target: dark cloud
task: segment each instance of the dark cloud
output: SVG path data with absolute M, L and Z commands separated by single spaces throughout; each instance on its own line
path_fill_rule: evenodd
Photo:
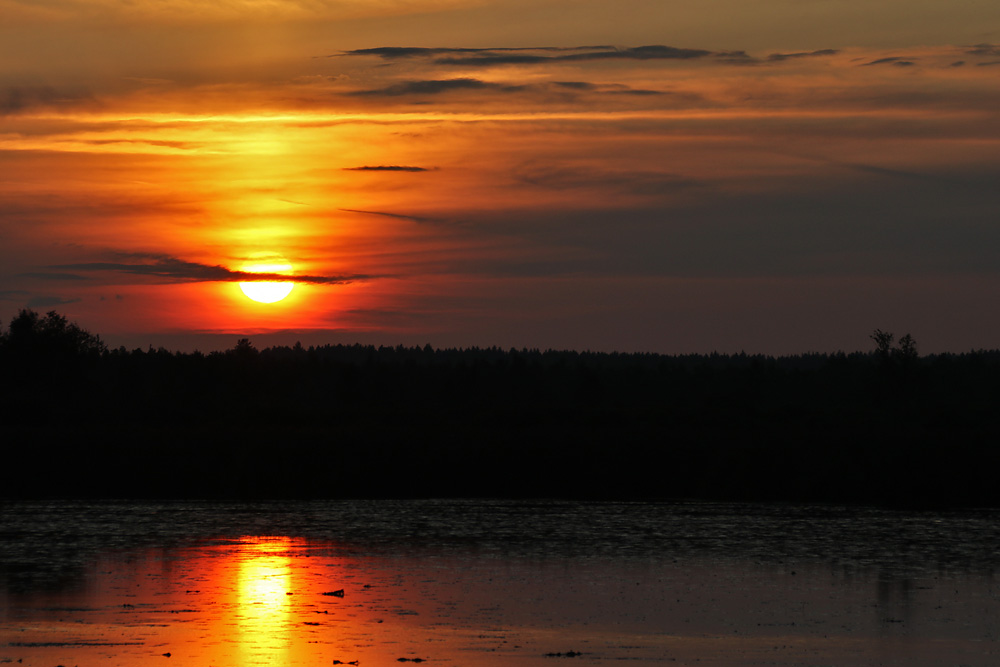
M 133 261 L 80 263 L 54 266 L 48 268 L 78 271 L 122 273 L 153 278 L 168 283 L 201 282 L 287 281 L 291 279 L 295 282 L 317 284 L 344 284 L 372 279 L 378 277 L 360 274 L 332 276 L 302 275 L 296 274 L 292 276 L 275 273 L 254 273 L 230 270 L 220 265 L 209 265 L 186 261 L 170 256 L 148 253 L 130 253 L 122 255 L 123 259 Z
M 436 95 L 456 91 L 466 91 L 470 90 L 505 94 L 512 93 L 558 93 L 564 96 L 576 93 L 593 93 L 615 95 L 647 96 L 669 94 L 662 91 L 647 89 L 634 89 L 622 84 L 597 84 L 575 81 L 562 81 L 543 83 L 505 84 L 470 78 L 458 78 L 443 80 L 419 80 L 405 81 L 382 88 L 357 91 L 348 94 L 355 95 L 396 97 L 408 95 Z M 355 169 L 376 170 L 412 170 L 409 168 L 381 167 L 362 167 Z
M 863 64 L 863 66 L 869 66 L 885 64 L 890 64 L 896 66 L 904 67 L 911 66 L 915 64 L 912 60 L 904 57 L 885 57 Z
M 5 301 L 21 301 L 30 294 L 29 292 L 22 290 L 0 290 L 0 300 Z
M 40 308 L 57 306 L 80 302 L 81 298 L 67 298 L 51 296 L 41 296 L 30 299 L 27 303 L 28 308 Z
M 558 56 L 554 59 L 575 61 L 588 60 L 626 59 L 632 60 L 693 59 L 704 57 L 713 54 L 709 50 L 680 48 L 662 45 L 648 45 L 637 47 L 618 49 L 611 51 L 595 51 Z
M 756 64 L 762 61 L 751 56 L 741 49 L 737 51 L 731 51 L 719 52 L 712 54 L 716 59 L 729 64 Z
M 409 47 L 380 47 L 347 51 L 336 55 L 343 56 L 377 56 L 387 60 L 392 60 L 417 57 L 431 57 L 449 54 L 475 54 L 512 53 L 529 51 L 554 52 L 595 51 L 606 51 L 615 50 L 613 46 L 600 45 L 596 46 L 566 47 L 509 47 L 487 48 L 451 48 L 447 47 L 439 48 Z
M 951 63 L 950 67 L 960 67 L 966 65 L 965 61 L 958 61 Z
M 344 212 L 366 215 L 372 215 L 410 221 L 420 223 L 438 222 L 441 220 L 434 218 L 386 212 L 350 209 L 339 209 Z
M 783 61 L 785 60 L 812 57 L 836 55 L 840 51 L 836 49 L 823 49 L 809 52 L 781 53 L 773 53 L 768 56 L 766 60 L 773 61 Z
M 93 98 L 89 93 L 77 91 L 59 91 L 46 86 L 15 86 L 0 90 L 0 116 L 16 114 L 34 108 L 55 108 L 93 103 Z
M 552 83 L 556 86 L 577 90 L 594 90 L 598 87 L 594 84 L 586 82 L 572 81 L 557 81 Z
M 989 57 L 992 56 L 1000 56 L 1000 45 L 996 45 L 987 43 L 974 45 L 970 50 L 965 52 L 970 55 L 985 56 Z
M 661 95 L 668 94 L 661 91 L 646 89 L 622 89 L 618 90 L 611 90 L 607 91 L 607 94 L 616 95 L 647 96 Z
M 429 171 L 429 169 L 423 167 L 411 166 L 387 165 L 380 165 L 378 166 L 365 166 L 345 168 L 343 170 L 358 171 L 378 171 L 401 172 L 422 172 Z
M 992 61 L 990 62 L 986 62 L 978 63 L 977 65 L 981 67 L 984 66 L 991 66 L 1000 65 L 1000 61 Z
M 416 57 L 426 57 L 449 53 L 476 53 L 484 50 L 473 48 L 436 48 L 414 47 L 375 47 L 377 48 L 356 49 L 326 57 L 349 56 L 377 56 L 387 60 L 402 59 Z
M 541 90 L 574 91 L 618 95 L 634 95 L 639 96 L 668 94 L 663 91 L 647 89 L 635 89 L 623 84 L 599 84 L 577 81 L 555 81 L 543 84 L 537 84 L 533 87 Z
M 611 60 L 685 60 L 712 57 L 719 61 L 734 64 L 753 64 L 764 62 L 741 50 L 715 52 L 703 49 L 682 48 L 664 45 L 649 45 L 634 47 L 617 47 L 603 45 L 574 47 L 465 48 L 381 47 L 348 51 L 339 55 L 350 56 L 366 55 L 379 57 L 386 60 L 397 60 L 413 58 L 432 59 L 435 64 L 443 65 L 476 66 L 526 65 L 550 63 Z M 782 53 L 771 53 L 766 60 L 773 62 L 799 58 L 829 56 L 840 52 L 835 49 L 822 49 L 806 52 Z M 561 82 L 561 85 L 573 86 L 574 82 Z M 990 45 L 978 45 L 977 49 L 984 49 Z
M 77 274 L 67 273 L 41 272 L 20 273 L 19 276 L 43 280 L 86 280 L 86 278 Z
M 582 190 L 610 190 L 625 194 L 656 197 L 671 195 L 697 188 L 704 188 L 704 183 L 674 174 L 652 171 L 622 170 L 623 171 L 565 167 L 553 167 L 542 165 L 529 164 L 516 169 L 513 176 L 518 182 L 547 189 L 563 191 Z
M 519 65 L 526 65 L 550 62 L 562 59 L 561 58 L 541 55 L 517 54 L 504 54 L 492 53 L 480 55 L 463 57 L 440 58 L 433 61 L 437 64 L 445 65 L 478 66 Z
M 659 45 L 649 45 L 637 47 L 593 50 L 578 49 L 579 52 L 549 55 L 514 54 L 494 52 L 486 52 L 471 56 L 439 58 L 434 61 L 438 64 L 472 66 L 488 66 L 514 64 L 532 64 L 556 62 L 569 62 L 611 60 L 661 60 L 694 59 L 712 55 L 711 51 L 699 49 L 690 49 Z
M 827 158 L 811 158 L 803 155 L 807 159 L 814 159 L 825 163 L 862 173 L 895 178 L 915 182 L 938 183 L 947 183 L 940 175 L 927 174 L 916 171 L 889 168 L 871 164 L 839 161 Z M 951 180 L 950 185 L 960 185 L 960 182 Z
M 397 96 L 417 94 L 426 95 L 434 95 L 459 90 L 490 90 L 504 92 L 515 92 L 523 90 L 524 86 L 513 86 L 483 81 L 472 78 L 457 78 L 442 80 L 418 80 L 401 82 L 384 88 L 356 91 L 349 94 L 353 95 L 374 96 Z

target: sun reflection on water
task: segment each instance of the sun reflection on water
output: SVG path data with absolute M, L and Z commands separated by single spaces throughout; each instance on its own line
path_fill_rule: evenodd
M 241 652 L 248 661 L 281 664 L 285 662 L 290 645 L 291 595 L 292 561 L 289 549 L 293 546 L 291 538 L 242 538 L 238 552 L 237 593 L 238 606 L 237 623 L 240 639 Z

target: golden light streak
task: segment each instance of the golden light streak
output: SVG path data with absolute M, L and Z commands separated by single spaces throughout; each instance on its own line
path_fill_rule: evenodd
M 291 614 L 289 595 L 291 591 L 291 559 L 288 553 L 291 543 L 290 538 L 260 539 L 247 539 L 241 545 L 238 564 L 238 618 L 239 643 L 249 661 L 257 662 L 263 658 L 271 664 L 283 664 L 288 649 L 287 638 Z

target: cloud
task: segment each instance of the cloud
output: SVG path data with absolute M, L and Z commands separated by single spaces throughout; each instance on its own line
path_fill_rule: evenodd
M 420 80 L 406 81 L 388 86 L 384 88 L 356 91 L 348 94 L 360 96 L 398 96 L 415 94 L 434 95 L 459 90 L 492 90 L 504 92 L 515 92 L 524 90 L 524 86 L 513 86 L 483 81 L 478 79 L 470 78 L 456 78 L 443 80 Z
M 666 92 L 648 89 L 632 89 L 626 88 L 624 89 L 606 91 L 607 94 L 614 95 L 648 96 L 664 95 Z
M 560 47 L 448 48 L 398 47 L 380 47 L 347 51 L 338 55 L 347 56 L 377 56 L 387 60 L 398 60 L 410 58 L 434 58 L 434 64 L 470 66 L 524 65 L 558 62 L 571 62 L 605 60 L 662 60 L 693 59 L 713 55 L 710 50 L 682 48 L 663 45 L 650 45 L 634 47 L 599 46 Z M 717 55 L 731 55 L 744 52 L 732 52 Z
M 22 290 L 0 290 L 0 301 L 21 301 L 30 294 L 28 291 Z
M 381 47 L 352 50 L 326 57 L 349 56 L 378 56 L 386 60 L 392 60 L 416 57 L 430 57 L 448 54 L 481 54 L 512 53 L 530 51 L 552 52 L 593 51 L 606 51 L 615 50 L 613 46 L 603 45 L 599 46 L 563 47 L 509 47 L 487 48 L 468 48 L 446 47 L 431 48 L 423 47 Z
M 373 215 L 411 221 L 419 223 L 439 222 L 440 220 L 436 218 L 399 214 L 387 212 L 363 210 L 351 209 L 338 209 L 344 212 L 355 213 L 365 215 Z
M 86 280 L 85 277 L 70 273 L 40 272 L 29 272 L 18 274 L 19 276 L 43 280 L 54 280 L 58 281 L 63 280 Z
M 27 306 L 30 308 L 36 308 L 57 306 L 80 302 L 81 298 L 67 298 L 51 296 L 41 296 L 39 297 L 34 297 L 27 302 Z
M 439 58 L 434 61 L 438 64 L 470 66 L 487 66 L 517 64 L 521 65 L 557 62 L 571 62 L 609 60 L 683 60 L 701 58 L 713 54 L 709 50 L 680 48 L 662 45 L 648 45 L 638 47 L 592 50 L 579 50 L 580 52 L 555 55 L 510 54 L 495 52 L 488 52 L 471 56 Z
M 885 57 L 868 62 L 863 64 L 863 66 L 869 66 L 885 64 L 891 64 L 895 66 L 906 67 L 916 65 L 911 59 L 903 57 Z
M 556 81 L 551 83 L 556 86 L 567 88 L 574 90 L 596 90 L 597 86 L 594 84 L 586 82 L 574 81 Z
M 149 277 L 167 283 L 212 282 L 287 281 L 315 284 L 345 284 L 373 279 L 381 276 L 375 276 L 358 274 L 329 276 L 269 273 L 255 273 L 231 270 L 220 265 L 210 265 L 182 260 L 178 258 L 152 253 L 125 253 L 122 258 L 136 261 L 82 263 L 52 266 L 47 268 L 80 271 L 121 273 Z
M 396 97 L 408 95 L 437 95 L 454 91 L 464 91 L 493 92 L 503 94 L 515 93 L 560 94 L 563 99 L 576 93 L 592 93 L 610 95 L 650 96 L 670 94 L 664 91 L 648 89 L 634 89 L 622 84 L 599 84 L 577 81 L 562 81 L 538 83 L 506 83 L 488 82 L 473 78 L 458 78 L 442 80 L 412 80 L 390 85 L 382 88 L 354 91 L 348 94 L 356 96 L 379 96 Z M 382 170 L 411 170 L 410 168 L 380 167 L 362 167 L 355 169 Z
M 729 64 L 756 64 L 762 61 L 751 56 L 741 49 L 736 51 L 719 52 L 712 54 L 717 60 Z
M 836 55 L 840 51 L 837 49 L 822 49 L 809 52 L 783 53 L 773 53 L 768 56 L 766 60 L 773 61 L 782 61 L 790 59 Z
M 975 46 L 971 49 L 965 52 L 970 55 L 987 56 L 1000 56 L 1000 45 L 996 45 L 987 43 L 974 45 Z
M 649 45 L 634 47 L 603 46 L 511 48 L 380 47 L 347 51 L 338 55 L 347 56 L 377 56 L 385 60 L 394 61 L 408 59 L 431 59 L 435 65 L 486 67 L 509 65 L 529 65 L 551 63 L 614 60 L 689 60 L 710 57 L 728 64 L 754 64 L 765 62 L 742 50 L 726 51 L 712 51 L 704 49 L 682 48 L 664 45 Z M 766 61 L 777 62 L 793 59 L 829 56 L 840 52 L 836 49 L 820 49 L 815 51 L 770 54 Z M 979 45 L 976 49 L 983 49 L 991 45 Z
M 692 59 L 704 57 L 713 54 L 709 50 L 680 48 L 662 45 L 649 45 L 644 46 L 620 49 L 609 51 L 596 51 L 558 56 L 554 59 L 572 61 L 618 59 L 640 60 L 683 59 Z
M 94 99 L 88 92 L 61 92 L 46 86 L 15 86 L 3 89 L 0 93 L 0 116 L 16 114 L 36 108 L 58 108 L 89 103 L 93 103 Z
M 343 170 L 356 171 L 378 171 L 401 172 L 421 172 L 430 171 L 427 168 L 414 166 L 384 165 L 377 166 L 365 166 L 345 168 Z
M 705 183 L 676 174 L 653 171 L 629 170 L 611 170 L 565 167 L 555 167 L 527 164 L 515 170 L 513 176 L 516 181 L 527 185 L 559 191 L 589 190 L 587 191 L 608 190 L 631 195 L 661 197 L 705 187 Z
M 204 142 L 189 142 L 183 141 L 131 139 L 92 139 L 80 141 L 81 143 L 98 146 L 112 145 L 145 145 L 166 148 L 174 148 L 180 150 L 192 150 L 200 148 L 204 146 Z

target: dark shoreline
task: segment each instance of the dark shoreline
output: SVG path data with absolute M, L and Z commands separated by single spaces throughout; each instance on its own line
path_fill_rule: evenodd
M 903 507 L 1000 506 L 1000 486 L 994 481 L 1000 465 L 1000 351 L 903 359 L 857 353 L 774 358 L 748 355 L 693 355 L 609 354 L 497 349 L 442 350 L 361 346 L 285 347 L 257 351 L 246 342 L 230 351 L 208 355 L 120 349 L 95 355 L 0 355 L 5 472 L 0 498 L 357 498 L 468 497 L 604 499 L 684 499 L 853 503 Z

